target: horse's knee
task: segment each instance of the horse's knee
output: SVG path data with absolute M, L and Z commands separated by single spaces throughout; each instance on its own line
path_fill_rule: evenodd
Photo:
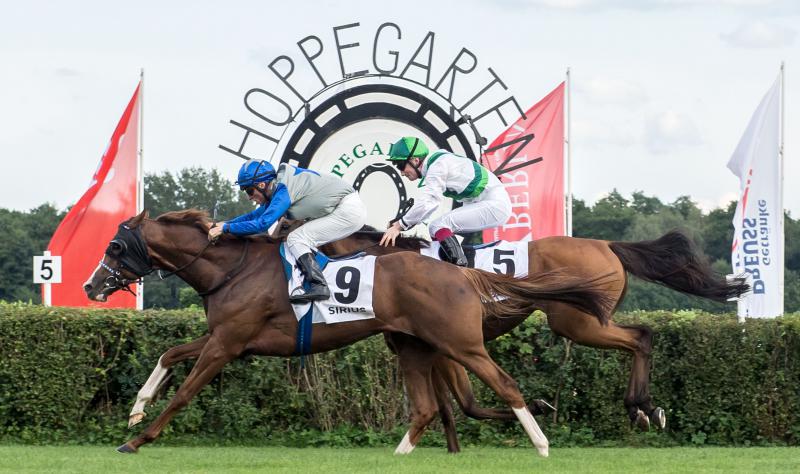
M 439 408 L 435 406 L 425 406 L 423 407 L 418 407 L 413 411 L 412 416 L 412 423 L 416 426 L 427 426 L 435 417 L 439 412 Z
M 465 415 L 471 418 L 476 419 L 481 419 L 483 418 L 478 406 L 477 401 L 474 396 L 470 393 L 469 395 L 464 396 L 461 402 L 461 408 Z
M 653 345 L 653 333 L 652 329 L 646 326 L 638 326 L 634 329 L 636 329 L 638 333 L 637 341 L 638 345 L 638 350 L 648 356 L 651 354 Z
M 521 394 L 518 383 L 511 377 L 506 374 L 501 372 L 501 378 L 502 388 L 504 393 L 499 395 L 513 405 L 519 405 L 520 403 L 524 406 L 524 401 Z
M 158 362 L 163 368 L 168 369 L 175 365 L 178 362 L 177 357 L 178 354 L 177 350 L 171 349 L 167 351 L 160 357 Z

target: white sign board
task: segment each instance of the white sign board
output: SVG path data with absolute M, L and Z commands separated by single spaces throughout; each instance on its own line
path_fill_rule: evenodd
M 45 255 L 43 256 L 33 256 L 33 283 L 61 283 L 61 256 L 55 256 Z

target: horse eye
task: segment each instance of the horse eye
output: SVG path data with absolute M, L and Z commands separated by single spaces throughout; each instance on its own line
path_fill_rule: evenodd
M 118 242 L 116 241 L 112 241 L 109 245 L 107 252 L 109 255 L 116 256 L 120 255 L 123 249 L 122 245 Z

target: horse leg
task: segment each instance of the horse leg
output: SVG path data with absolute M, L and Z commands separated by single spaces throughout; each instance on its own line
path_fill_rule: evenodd
M 218 374 L 227 363 L 234 359 L 240 354 L 242 350 L 234 350 L 233 345 L 212 336 L 208 340 L 203 348 L 197 361 L 188 376 L 162 413 L 137 437 L 118 448 L 118 452 L 129 453 L 137 452 L 139 447 L 156 439 L 170 420 L 183 408 L 189 403 L 194 396 Z
M 131 428 L 143 420 L 146 415 L 144 408 L 148 403 L 152 402 L 164 383 L 169 373 L 169 369 L 179 362 L 192 358 L 198 357 L 203 347 L 211 336 L 207 334 L 198 339 L 189 343 L 173 347 L 168 350 L 160 357 L 156 366 L 150 376 L 137 394 L 137 397 L 130 413 L 128 427 Z
M 422 435 L 439 410 L 439 406 L 431 380 L 432 358 L 435 353 L 427 344 L 412 337 L 400 334 L 393 335 L 394 347 L 397 352 L 411 406 L 411 425 L 408 431 L 395 451 L 395 454 L 409 454 L 418 443 Z
M 663 409 L 652 404 L 649 387 L 649 375 L 651 364 L 652 340 L 652 330 L 644 326 L 624 326 L 610 322 L 604 327 L 594 316 L 566 307 L 547 310 L 549 324 L 554 332 L 570 339 L 576 343 L 598 348 L 623 350 L 631 353 L 633 357 L 631 373 L 624 400 L 625 406 L 631 423 L 643 430 L 647 430 L 652 422 L 660 429 L 665 428 L 666 419 Z
M 514 414 L 520 422 L 541 456 L 547 457 L 549 453 L 549 442 L 527 407 L 514 379 L 500 368 L 491 358 L 482 344 L 465 351 L 455 352 L 449 351 L 445 352 L 472 372 L 487 385 L 510 406 Z
M 473 391 L 472 386 L 466 371 L 463 367 L 454 361 L 442 355 L 437 355 L 434 362 L 433 381 L 435 387 L 440 380 L 444 381 L 465 415 L 478 420 L 494 419 L 505 420 L 512 420 L 517 418 L 512 410 L 481 407 L 478 403 Z M 529 411 L 534 415 L 546 414 L 556 409 L 545 400 L 537 399 L 528 405 Z
M 431 380 L 437 402 L 439 409 L 439 415 L 441 420 L 447 443 L 448 452 L 455 454 L 461 451 L 460 449 L 451 402 L 449 396 L 450 392 L 444 378 L 438 374 L 434 364 L 431 374 Z M 440 358 L 443 356 L 438 355 L 435 357 Z
M 449 391 L 443 378 L 439 374 L 435 373 L 435 367 L 432 367 L 431 378 L 434 393 L 438 406 L 438 410 L 447 442 L 447 448 L 449 453 L 458 453 L 460 451 L 452 408 L 449 396 Z M 423 347 L 430 348 L 420 340 L 416 340 L 411 343 L 407 343 L 409 336 L 399 333 L 385 333 L 384 338 L 387 345 L 394 354 L 399 355 L 399 350 L 414 351 L 414 347 L 408 347 L 409 344 L 421 344 Z M 440 355 L 433 355 L 438 359 L 449 360 Z M 421 383 L 414 389 L 419 390 L 423 390 Z M 406 378 L 406 387 L 410 383 Z

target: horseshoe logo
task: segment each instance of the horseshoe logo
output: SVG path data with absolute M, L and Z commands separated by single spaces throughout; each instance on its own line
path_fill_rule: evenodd
M 374 163 L 363 169 L 357 176 L 353 183 L 353 188 L 358 191 L 363 185 L 365 180 L 372 174 L 378 172 L 384 173 L 388 175 L 394 184 L 399 196 L 399 202 L 396 214 L 394 220 L 399 219 L 406 210 L 407 201 L 408 201 L 405 185 L 402 180 L 400 174 L 396 171 L 394 167 L 389 164 L 383 163 Z

